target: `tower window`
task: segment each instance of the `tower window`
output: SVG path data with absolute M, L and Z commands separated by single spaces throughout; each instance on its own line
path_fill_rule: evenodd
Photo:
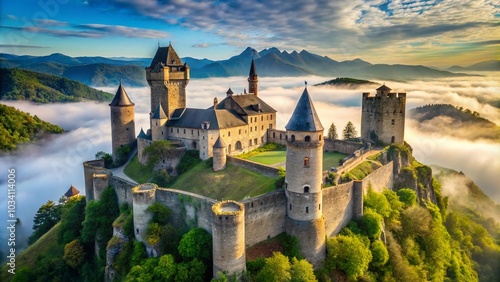
M 309 157 L 304 157 L 304 167 L 309 167 Z
M 257 126 L 255 126 L 255 131 L 257 131 Z
M 156 122 L 156 126 L 158 126 L 158 122 Z
M 306 209 L 306 213 L 310 212 L 309 211 L 307 206 Z
M 194 130 L 191 130 L 191 135 L 194 135 Z
M 304 193 L 309 193 L 310 187 L 309 186 L 305 186 L 304 189 Z
M 275 138 L 275 133 L 273 131 L 273 138 Z
M 319 137 L 319 141 L 323 140 L 322 139 L 322 135 L 320 133 Z
M 186 129 L 185 130 L 184 128 L 183 133 L 186 134 Z
M 395 120 L 393 118 L 391 121 L 391 125 L 394 125 L 395 124 Z
M 319 204 L 319 210 L 321 210 L 321 204 Z
M 291 137 L 291 141 L 294 142 L 295 140 L 295 135 L 292 134 Z
M 239 129 L 239 135 L 241 135 L 241 129 Z
M 292 204 L 289 204 L 289 210 L 292 210 Z
M 391 143 L 394 143 L 395 141 L 395 136 L 392 136 L 391 139 Z
M 273 120 L 273 116 L 271 115 L 270 114 L 270 119 Z
M 176 129 L 177 133 L 179 133 L 179 129 L 178 128 Z
M 310 142 L 311 141 L 311 137 L 309 136 L 305 136 L 305 142 Z
M 263 121 L 263 116 L 261 116 L 261 121 Z
M 173 128 L 170 128 L 170 132 L 173 133 Z
M 258 143 L 257 139 L 258 140 L 259 139 L 255 138 L 254 139 L 254 145 L 257 145 Z
M 232 136 L 231 135 L 230 131 L 228 131 L 228 137 Z
M 250 132 L 252 132 L 252 127 L 250 127 Z

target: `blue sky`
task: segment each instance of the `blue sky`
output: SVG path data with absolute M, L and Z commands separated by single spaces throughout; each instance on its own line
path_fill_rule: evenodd
M 276 1 L 220 0 L 216 1 L 192 0 L 102 0 L 19 0 L 15 1 L 1 0 L 0 53 L 44 55 L 58 52 L 72 56 L 139 57 L 152 57 L 158 44 L 165 45 L 171 42 L 181 57 L 191 56 L 197 58 L 224 59 L 239 53 L 248 45 L 259 50 L 272 47 L 290 51 L 303 49 L 338 60 L 361 58 L 374 63 L 386 63 L 419 64 L 435 66 L 466 65 L 485 60 L 500 59 L 500 3 L 489 0 L 352 0 Z

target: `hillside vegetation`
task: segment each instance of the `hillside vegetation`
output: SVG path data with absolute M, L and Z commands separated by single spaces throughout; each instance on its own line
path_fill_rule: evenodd
M 113 95 L 102 91 L 91 88 L 79 82 L 57 76 L 20 69 L 8 69 L 0 68 L 0 79 L 1 85 L 0 94 L 0 99 L 9 100 L 26 100 L 38 103 L 69 102 L 75 102 L 87 100 L 106 101 L 111 101 Z
M 18 144 L 26 143 L 41 139 L 51 133 L 57 134 L 65 131 L 62 128 L 56 125 L 51 124 L 42 120 L 36 116 L 32 116 L 27 113 L 17 110 L 16 108 L 0 104 L 0 151 L 11 151 L 16 149 Z

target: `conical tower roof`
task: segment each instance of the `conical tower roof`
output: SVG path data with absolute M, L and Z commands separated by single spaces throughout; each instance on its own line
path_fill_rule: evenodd
M 69 198 L 73 196 L 79 195 L 80 191 L 72 185 L 71 186 L 68 190 L 64 195 L 65 196 Z
M 310 96 L 307 90 L 306 86 L 288 123 L 285 127 L 287 130 L 298 131 L 309 131 L 311 132 L 320 131 L 324 129 L 317 114 Z
M 389 91 L 392 89 L 388 87 L 384 84 L 383 85 L 376 89 L 376 90 L 385 91 Z
M 159 102 L 152 117 L 154 119 L 163 119 L 167 118 L 167 117 L 162 107 L 160 102 Z
M 254 60 L 252 57 L 251 68 L 250 66 L 249 76 L 256 76 L 258 75 L 256 69 L 254 61 Z
M 120 80 L 120 84 L 116 93 L 112 101 L 109 105 L 112 106 L 131 106 L 135 105 L 130 99 L 124 88 L 121 83 L 121 81 Z
M 145 139 L 150 139 L 148 135 L 144 132 L 142 127 L 141 126 L 141 130 L 138 136 L 136 137 L 140 138 Z
M 225 142 L 220 138 L 220 135 L 213 146 L 213 148 L 225 148 L 226 146 Z
M 170 43 L 168 47 L 158 47 L 157 51 L 151 63 L 150 67 L 152 68 L 158 64 L 159 63 L 161 63 L 166 66 L 183 66 L 183 62 L 182 61 L 174 49 Z

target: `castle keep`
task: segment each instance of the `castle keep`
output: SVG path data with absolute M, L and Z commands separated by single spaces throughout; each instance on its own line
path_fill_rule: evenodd
M 101 191 L 109 186 L 114 187 L 120 204 L 127 203 L 133 208 L 134 235 L 136 240 L 145 242 L 150 255 L 158 255 L 153 246 L 148 246 L 143 237 L 152 215 L 145 210 L 155 201 L 171 208 L 174 226 L 201 227 L 213 235 L 213 270 L 215 276 L 219 270 L 238 275 L 246 270 L 246 248 L 285 232 L 297 238 L 299 242 L 301 255 L 317 268 L 325 258 L 325 238 L 334 236 L 354 218 L 363 216 L 363 194 L 371 187 L 375 190 L 392 189 L 395 175 L 401 166 L 390 161 L 361 180 L 353 181 L 323 188 L 323 151 L 328 150 L 358 157 L 371 149 L 363 144 L 338 140 L 324 139 L 324 130 L 306 85 L 284 130 L 276 130 L 276 111 L 258 97 L 258 81 L 255 63 L 252 58 L 248 81 L 250 93 L 234 94 L 230 88 L 221 102 L 214 98 L 214 105 L 206 109 L 186 108 L 186 89 L 189 79 L 189 67 L 180 60 L 171 45 L 159 48 L 149 68 L 145 68 L 151 91 L 150 129 L 140 131 L 137 141 L 139 159 L 144 162 L 143 149 L 158 140 L 171 140 L 181 144 L 183 149 L 197 149 L 202 160 L 213 156 L 213 171 L 224 170 L 227 162 L 253 169 L 262 173 L 275 173 L 272 168 L 231 157 L 258 147 L 267 142 L 274 142 L 287 145 L 285 187 L 266 194 L 238 201 L 220 201 L 188 192 L 160 187 L 155 184 L 147 183 L 137 185 L 114 175 L 104 165 L 102 159 L 84 162 L 85 187 L 88 200 L 99 200 Z M 362 138 L 364 142 L 379 144 L 404 143 L 404 131 L 405 93 L 389 93 L 390 89 L 385 85 L 377 89 L 376 97 L 370 97 L 369 93 L 362 93 Z M 134 129 L 134 105 L 120 84 L 111 106 L 113 153 L 123 145 L 133 145 L 134 138 L 130 134 Z M 105 272 L 112 277 L 112 269 L 109 264 Z

